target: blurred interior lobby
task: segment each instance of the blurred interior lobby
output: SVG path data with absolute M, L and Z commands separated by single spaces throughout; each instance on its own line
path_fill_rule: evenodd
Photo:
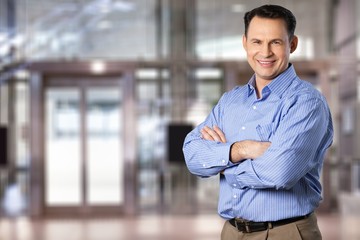
M 277 4 L 289 8 L 297 18 L 296 34 L 299 38 L 299 47 L 290 57 L 298 75 L 315 86 L 326 97 L 331 109 L 335 130 L 334 142 L 326 156 L 322 172 L 323 200 L 318 210 L 318 219 L 324 240 L 360 240 L 360 121 L 360 0 L 266 0 L 217 0 L 0 0 L 0 240 L 110 240 L 169 239 L 206 240 L 219 239 L 223 221 L 217 214 L 218 177 L 202 179 L 191 175 L 186 168 L 181 151 L 184 136 L 207 116 L 223 92 L 247 83 L 253 72 L 247 62 L 241 39 L 244 32 L 243 16 L 246 11 L 264 4 Z

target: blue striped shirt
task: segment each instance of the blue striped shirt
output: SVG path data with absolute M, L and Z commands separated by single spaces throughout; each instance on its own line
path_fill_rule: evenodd
M 206 120 L 189 133 L 185 139 L 183 149 L 188 168 L 192 173 L 201 177 L 220 176 L 220 187 L 218 211 L 223 218 L 228 219 L 239 217 L 253 221 L 272 221 L 305 215 L 315 210 L 322 198 L 321 191 L 320 176 L 324 157 L 326 150 L 332 143 L 333 129 L 330 111 L 325 99 L 310 83 L 300 80 L 291 64 L 288 69 L 270 82 L 262 91 L 262 98 L 257 98 L 255 88 L 255 76 L 252 77 L 247 85 L 236 87 L 223 95 Z M 270 141 L 271 145 L 262 156 L 255 159 L 247 159 L 236 164 L 232 163 L 229 158 L 231 143 L 242 140 Z M 223 143 L 201 139 L 200 130 L 205 126 L 213 127 L 215 124 L 224 132 L 227 142 Z M 218 173 L 224 170 L 224 174 Z

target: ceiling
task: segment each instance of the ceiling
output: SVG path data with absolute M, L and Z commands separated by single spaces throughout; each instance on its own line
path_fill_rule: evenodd
M 121 59 L 157 59 L 160 37 L 157 32 L 157 3 L 161 2 L 165 7 L 172 0 L 16 0 L 16 11 L 17 35 L 7 39 L 8 46 L 1 39 L 6 39 L 6 33 L 0 32 L 0 56 L 9 51 L 9 46 L 14 45 L 18 48 L 19 54 L 26 58 L 37 59 L 67 59 L 98 58 Z M 328 30 L 327 20 L 329 14 L 323 9 L 328 9 L 327 4 L 330 0 L 320 0 L 316 1 L 308 0 L 267 1 L 255 0 L 250 1 L 242 0 L 196 0 L 196 15 L 194 25 L 197 54 L 215 58 L 228 57 L 235 57 L 243 54 L 240 39 L 243 32 L 243 18 L 244 12 L 265 3 L 281 4 L 294 12 L 298 20 L 297 33 L 304 39 L 303 52 L 309 51 L 309 48 L 315 49 L 322 54 Z M 164 21 L 168 21 L 168 10 L 163 8 Z M 169 29 L 163 29 L 166 37 L 170 33 Z

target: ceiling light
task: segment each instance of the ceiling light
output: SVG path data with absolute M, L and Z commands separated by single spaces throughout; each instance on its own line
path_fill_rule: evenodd
M 91 62 L 90 68 L 91 72 L 95 74 L 100 74 L 104 73 L 106 69 L 106 64 L 102 61 L 98 60 Z

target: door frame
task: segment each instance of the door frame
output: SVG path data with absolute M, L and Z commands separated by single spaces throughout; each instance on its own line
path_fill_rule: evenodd
M 108 63 L 104 62 L 106 70 L 101 74 L 92 72 L 91 67 L 92 61 L 88 62 L 68 62 L 64 63 L 58 62 L 34 63 L 30 69 L 31 76 L 30 81 L 30 184 L 30 197 L 29 202 L 30 216 L 69 216 L 112 215 L 116 214 L 135 215 L 137 210 L 136 197 L 136 142 L 136 111 L 134 77 L 134 67 L 116 62 Z M 74 212 L 74 209 L 65 207 L 47 209 L 45 202 L 45 173 L 44 169 L 45 159 L 45 94 L 47 87 L 59 84 L 59 86 L 75 86 L 80 82 L 69 81 L 55 82 L 51 79 L 63 78 L 67 77 L 73 79 L 90 79 L 88 83 L 97 84 L 101 84 L 100 78 L 110 78 L 114 79 L 118 78 L 122 88 L 122 116 L 124 129 L 123 134 L 124 144 L 123 151 L 124 202 L 122 207 L 98 207 L 84 208 Z
M 106 213 L 120 214 L 124 207 L 122 202 L 121 205 L 103 206 L 91 206 L 87 204 L 86 198 L 88 195 L 88 189 L 87 184 L 89 180 L 87 175 L 88 157 L 88 143 L 86 123 L 87 123 L 86 114 L 86 107 L 87 89 L 95 87 L 107 87 L 118 88 L 122 97 L 124 92 L 123 83 L 120 77 L 90 77 L 67 77 L 51 77 L 46 82 L 44 89 L 45 93 L 49 89 L 61 89 L 70 87 L 79 91 L 79 99 L 80 107 L 79 105 L 80 119 L 80 156 L 81 196 L 81 201 L 80 206 L 44 206 L 46 215 L 55 215 L 55 216 L 66 213 L 73 214 L 85 214 L 87 215 L 95 213 L 97 214 Z M 46 170 L 44 170 L 44 197 L 46 198 L 47 193 L 46 178 Z M 121 107 L 120 118 L 123 123 L 124 112 Z M 46 125 L 46 105 L 44 106 L 45 114 L 44 125 Z M 121 131 L 121 139 L 124 139 L 123 128 Z M 45 157 L 44 166 L 48 163 Z M 124 157 L 122 153 L 121 160 L 123 162 Z M 44 141 L 44 148 L 48 142 Z M 44 132 L 46 137 L 47 135 L 46 129 Z M 121 172 L 121 176 L 123 177 L 124 172 Z M 124 194 L 124 189 L 122 188 L 122 194 Z M 123 102 L 121 96 L 121 105 Z M 46 104 L 46 98 L 43 104 Z

